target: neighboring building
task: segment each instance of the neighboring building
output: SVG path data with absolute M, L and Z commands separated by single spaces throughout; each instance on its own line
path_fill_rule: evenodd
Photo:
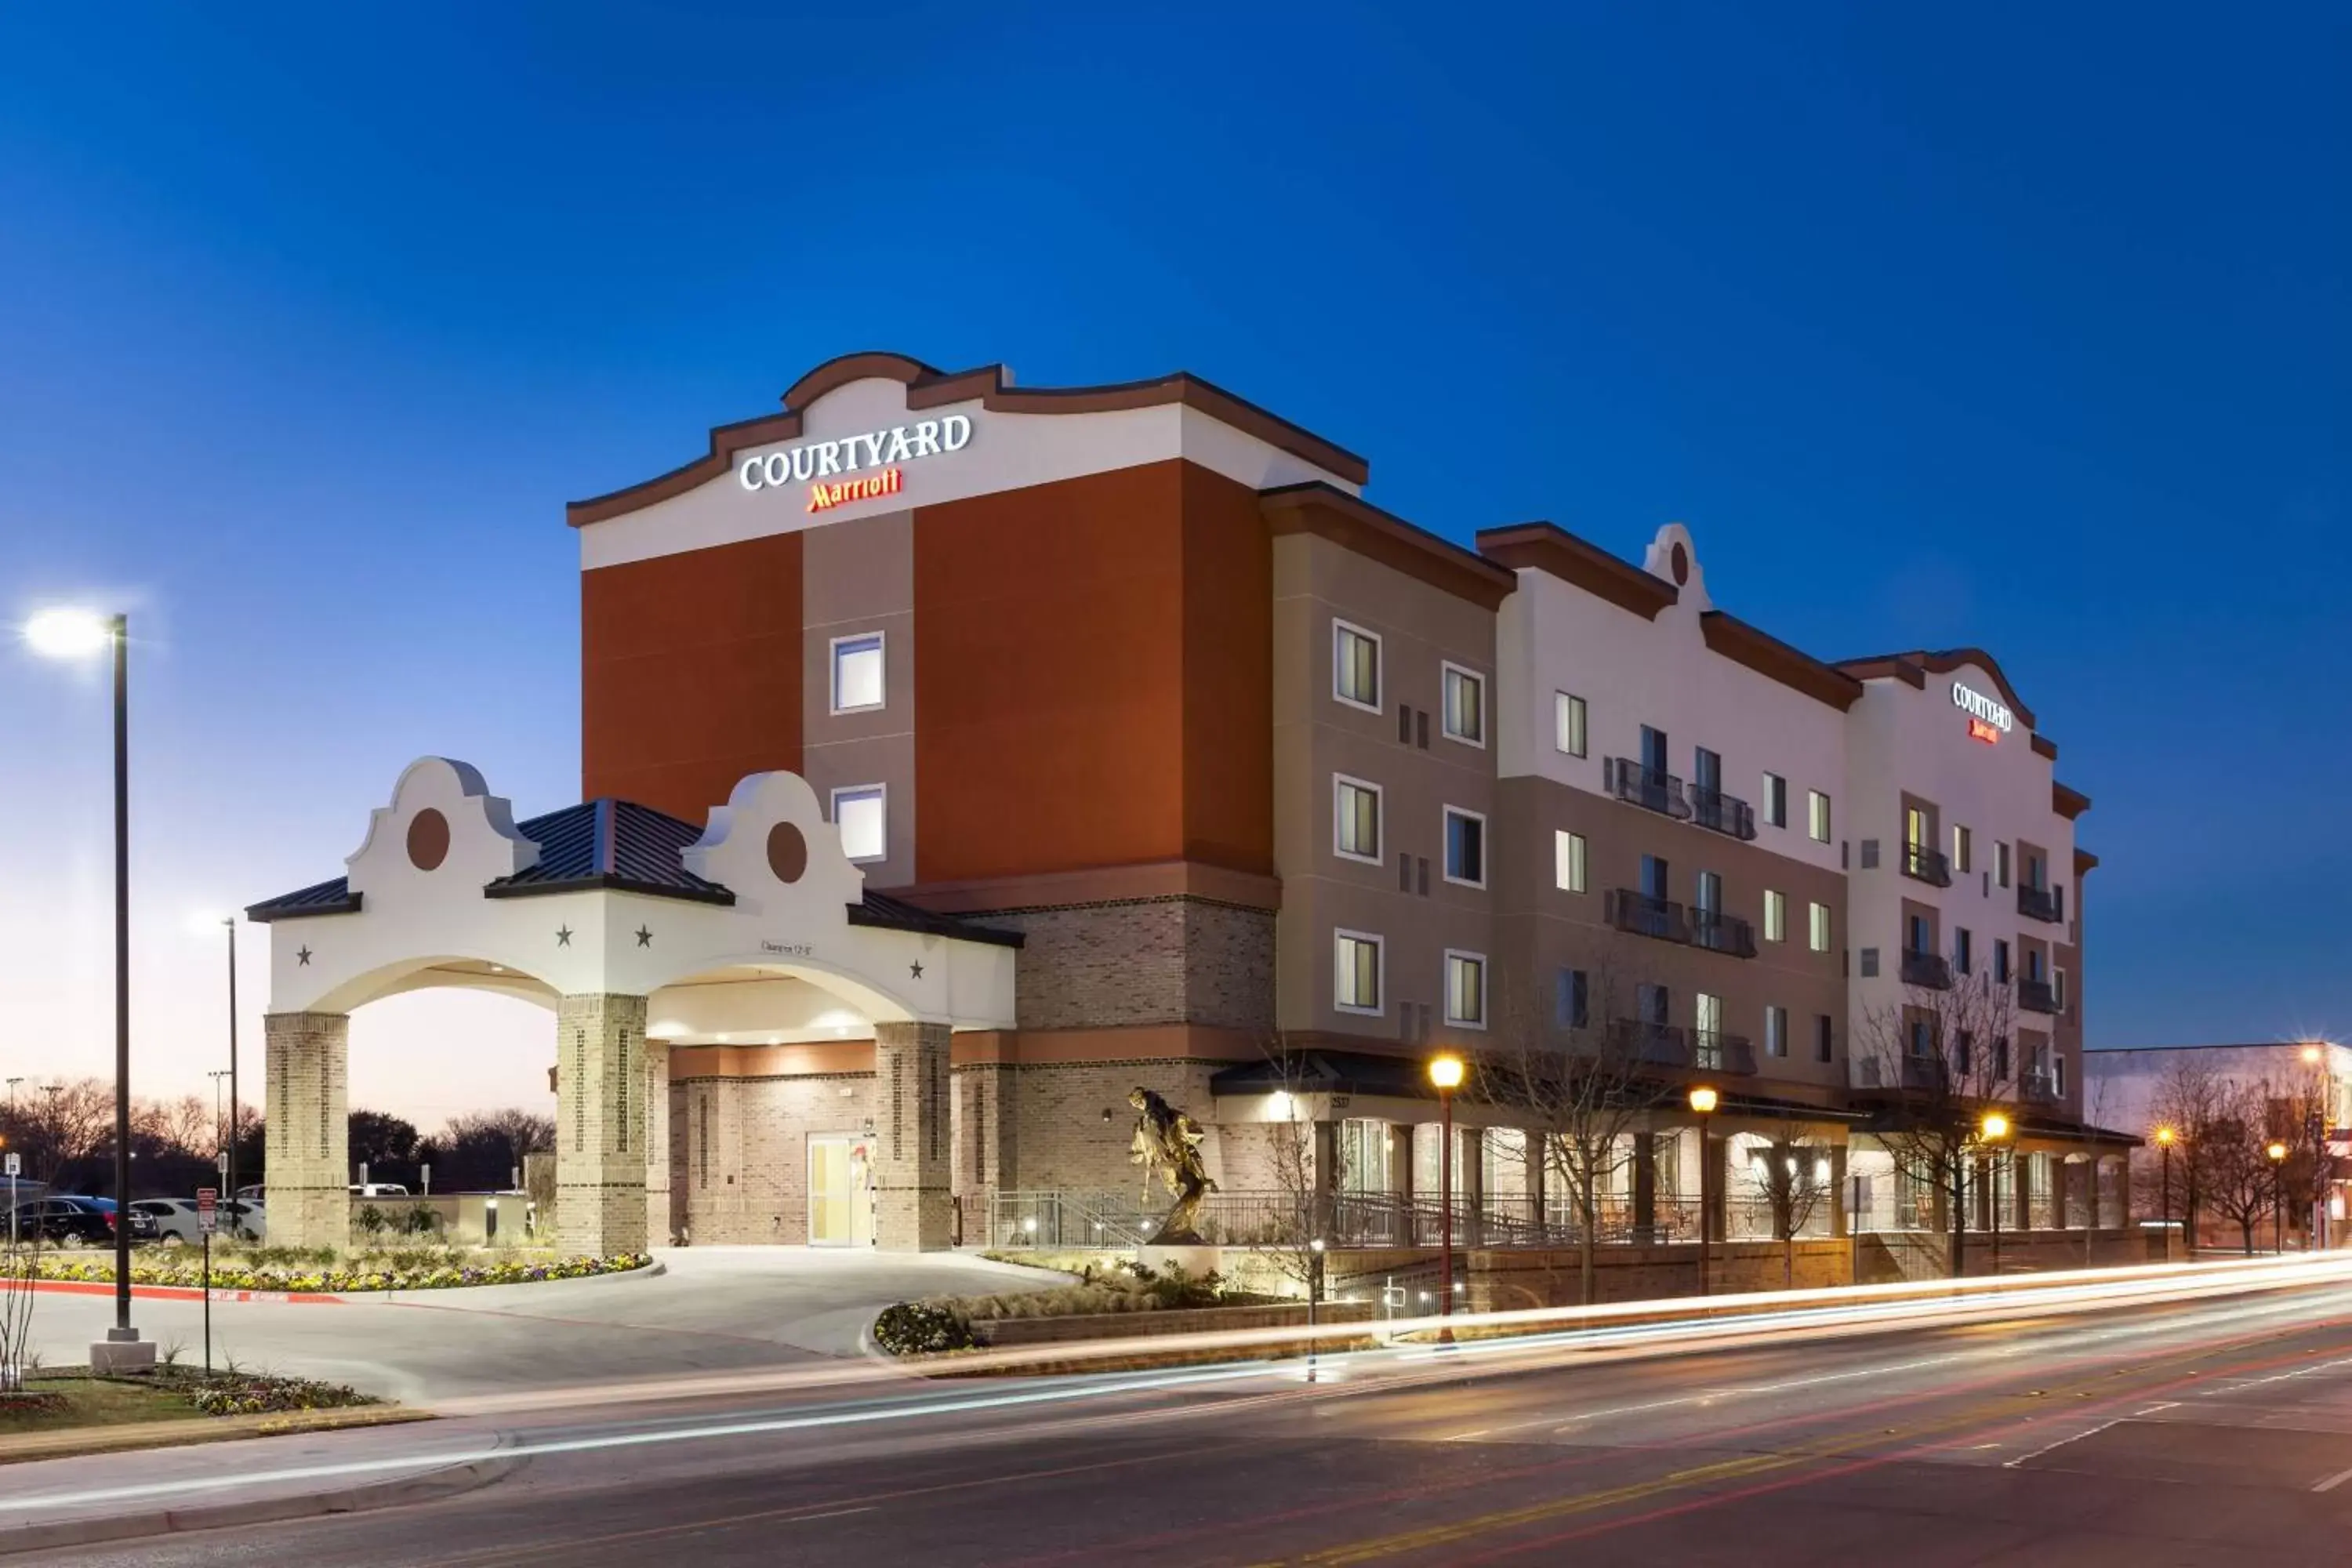
M 1009 1018 L 835 973 L 823 945 L 780 930 L 725 975 L 734 1005 L 697 1015 L 698 976 L 646 968 L 649 1039 L 666 1050 L 667 1121 L 653 1222 L 713 1242 L 866 1237 L 828 1209 L 938 1114 L 957 1234 L 975 1240 L 1013 1215 L 1118 1227 L 1137 1205 L 1129 1090 L 1151 1088 L 1211 1129 L 1204 1152 L 1227 1196 L 1276 1186 L 1268 1123 L 1304 1111 L 1325 1178 L 1360 1194 L 1427 1193 L 1437 1184 L 1436 1110 L 1419 1065 L 1434 1049 L 1570 1048 L 1580 1036 L 1633 1042 L 1662 1087 L 1720 1084 L 1730 1153 L 1794 1127 L 1851 1167 L 1867 1215 L 1915 1212 L 1869 1140 L 1873 1119 L 1914 1087 L 1880 1047 L 1958 975 L 1994 977 L 2021 1011 L 1996 1042 L 2027 1163 L 2016 1223 L 2122 1215 L 2084 1159 L 2116 1162 L 2124 1142 L 2083 1126 L 2080 795 L 2052 777 L 2056 751 L 1992 657 L 1974 649 L 1823 663 L 1717 608 L 1690 534 L 1669 524 L 1633 564 L 1544 522 L 1491 529 L 1465 549 L 1367 503 L 1362 458 L 1188 375 L 1099 388 L 1020 390 L 999 366 L 949 375 L 893 354 L 859 354 L 813 370 L 773 415 L 711 431 L 707 455 L 656 479 L 570 508 L 582 554 L 583 795 L 633 805 L 668 858 L 630 884 L 646 897 L 760 902 L 748 884 L 677 879 L 703 850 L 685 842 L 752 773 L 803 775 L 865 885 L 850 923 L 1017 953 Z M 1464 1099 L 1459 1188 L 1530 1220 L 1556 1208 L 1510 1111 Z M 1643 1214 L 1700 1186 L 1691 1119 L 1667 1107 L 1646 1123 L 1621 1200 Z M 878 1071 L 876 1038 L 902 1018 L 952 1032 L 947 1082 Z M 351 907 L 313 896 L 264 905 L 289 951 Z M 937 1245 L 945 1235 L 882 1218 L 883 1245 Z M 539 985 L 622 984 L 614 967 Z
M 2185 1217 L 2188 1149 L 2181 1141 L 2178 1083 L 2185 1074 L 2210 1074 L 2231 1089 L 2251 1089 L 2261 1095 L 2269 1110 L 2260 1136 L 2275 1135 L 2296 1145 L 2294 1173 L 2308 1179 L 2305 1150 L 2319 1167 L 2316 1188 L 2326 1194 L 2325 1216 L 2318 1228 L 2324 1242 L 2341 1246 L 2347 1210 L 2346 1178 L 2336 1173 L 2352 1165 L 2352 1047 L 2324 1039 L 2103 1048 L 2084 1055 L 2084 1100 L 2089 1115 L 2106 1126 L 2134 1133 L 2142 1142 L 2129 1156 L 2140 1212 L 2158 1215 L 2165 1160 L 2158 1130 L 2167 1130 L 2173 1142 L 2170 1218 Z M 2241 1244 L 2237 1230 L 2210 1210 L 2200 1217 L 2198 1245 L 2229 1247 Z M 2297 1231 L 2313 1228 L 2300 1203 L 2288 1204 L 2287 1224 Z M 2311 1111 L 2318 1112 L 2319 1126 L 2308 1124 Z

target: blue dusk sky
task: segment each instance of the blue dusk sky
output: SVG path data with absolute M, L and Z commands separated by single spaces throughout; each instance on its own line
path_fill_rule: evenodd
M 1030 384 L 1120 381 L 1187 368 L 1369 457 L 1371 500 L 1447 536 L 1540 516 L 1630 556 L 1668 519 L 1692 526 L 1722 605 L 1821 657 L 1975 643 L 1993 650 L 2063 750 L 2062 777 L 2092 795 L 2086 1023 L 2100 1045 L 2352 1032 L 2341 611 L 2352 479 L 2352 14 L 2340 5 L 1570 5 L 1507 9 L 1239 5 L 17 6 L 0 12 L 0 616 L 68 599 L 135 616 L 135 1026 L 144 1089 L 201 1092 L 223 1049 L 219 942 L 187 919 L 336 873 L 404 763 L 428 751 L 471 760 L 527 815 L 577 798 L 576 550 L 561 508 L 698 455 L 709 425 L 762 414 L 802 371 L 841 352 L 887 347 L 950 369 L 1004 360 Z M 0 1073 L 101 1072 L 110 1051 L 106 701 L 99 678 L 0 647 Z M 543 1103 L 551 1026 L 516 1003 L 432 996 L 380 1004 L 355 1024 L 354 1099 L 426 1121 L 488 1103 Z M 246 939 L 248 1063 L 258 1089 L 263 941 Z

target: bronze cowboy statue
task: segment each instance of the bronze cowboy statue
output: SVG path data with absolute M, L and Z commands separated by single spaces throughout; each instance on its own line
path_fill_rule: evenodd
M 1218 1189 L 1207 1173 L 1199 1148 L 1206 1134 L 1188 1115 L 1172 1108 L 1160 1094 L 1139 1086 L 1130 1092 L 1129 1102 L 1139 1112 L 1131 1146 L 1130 1163 L 1144 1167 L 1147 1194 L 1150 1177 L 1155 1172 L 1175 1201 L 1150 1239 L 1150 1245 L 1202 1245 L 1197 1223 L 1206 1194 Z

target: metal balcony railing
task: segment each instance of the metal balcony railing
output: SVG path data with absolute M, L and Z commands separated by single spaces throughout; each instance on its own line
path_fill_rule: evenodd
M 1901 955 L 1901 977 L 1904 984 L 1927 989 L 1948 990 L 1952 986 L 1952 977 L 1948 961 L 1939 954 L 1906 950 Z
M 1697 1070 L 1735 1075 L 1751 1076 L 1757 1071 L 1751 1041 L 1748 1037 L 1715 1030 L 1696 1029 L 1691 1034 L 1691 1066 Z
M 1686 943 L 1693 940 L 1691 926 L 1682 904 L 1627 889 L 1611 889 L 1605 899 L 1604 918 L 1618 930 L 1668 942 Z
M 2029 1071 L 2021 1075 L 2019 1080 L 2019 1093 L 2021 1100 L 2047 1105 L 2056 1105 L 2062 1100 L 2053 1075 L 2045 1071 Z
M 1744 919 L 1716 910 L 1696 910 L 1690 912 L 1690 939 L 1694 945 L 1743 959 L 1756 958 L 1758 952 L 1752 924 Z
M 1612 1021 L 1608 1034 L 1612 1046 L 1644 1065 L 1669 1067 L 1688 1067 L 1690 1058 L 1685 1033 L 1681 1026 L 1621 1017 Z
M 1620 799 L 1679 820 L 1687 820 L 1694 815 L 1681 779 L 1669 773 L 1653 770 L 1629 758 L 1610 759 L 1605 773 L 1608 786 Z
M 1715 789 L 1707 789 L 1694 784 L 1688 793 L 1693 819 L 1698 826 L 1742 840 L 1751 840 L 1758 837 L 1752 807 L 1745 801 Z
M 2021 885 L 2018 889 L 2017 907 L 2021 916 L 2047 923 L 2060 924 L 2064 922 L 2063 889 L 2055 890 Z
M 2053 988 L 2049 983 L 2021 977 L 2017 983 L 2018 1005 L 2021 1010 L 2054 1016 L 2059 1010 Z
M 1937 1057 L 1906 1054 L 1891 1062 L 1880 1057 L 1860 1060 L 1860 1087 L 1872 1089 L 1937 1090 L 1948 1081 L 1943 1062 Z
M 1925 845 L 1906 843 L 1902 847 L 1901 871 L 1906 876 L 1939 888 L 1948 888 L 1952 882 L 1948 858 L 1938 850 Z

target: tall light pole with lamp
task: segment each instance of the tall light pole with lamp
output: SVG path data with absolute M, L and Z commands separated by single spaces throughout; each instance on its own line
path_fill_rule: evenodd
M 1991 1111 L 1984 1115 L 1979 1124 L 1979 1140 L 1993 1150 L 1989 1159 L 1988 1176 L 1990 1188 L 1988 1207 L 1990 1211 L 1993 1276 L 1997 1279 L 2000 1272 L 2000 1144 L 2011 1132 L 2011 1123 L 2005 1113 Z
M 1687 1099 L 1691 1110 L 1699 1116 L 1701 1135 L 1700 1156 L 1698 1292 L 1703 1298 L 1710 1293 L 1709 1242 L 1713 1218 L 1711 1194 L 1715 1179 L 1710 1121 L 1719 1103 L 1718 1092 L 1711 1087 L 1702 1086 L 1692 1089 Z
M 2312 1205 L 2309 1222 L 2309 1245 L 2314 1250 L 2325 1247 L 2328 1218 L 2327 1201 L 2332 1163 L 2327 1151 L 2327 1127 L 2331 1118 L 2332 1076 L 2328 1070 L 2326 1042 L 2314 1040 L 2304 1044 L 2301 1053 L 2303 1062 L 2312 1068 L 2315 1081 L 2314 1100 L 2308 1115 L 2306 1131 L 2312 1143 Z
M 2284 1256 L 2284 1223 L 2283 1178 L 2284 1165 L 2288 1151 L 2285 1142 L 2273 1140 L 2266 1147 L 2265 1153 L 2272 1164 L 2273 1184 L 2274 1255 Z
M 1437 1090 L 1441 1107 L 1441 1266 L 1440 1316 L 1450 1317 L 1454 1294 L 1453 1264 L 1454 1201 L 1452 1095 L 1464 1080 L 1465 1064 L 1461 1057 L 1448 1053 L 1433 1058 L 1428 1066 L 1429 1079 Z M 1450 1330 L 1443 1330 L 1440 1339 L 1450 1342 Z
M 239 1132 L 237 982 L 236 940 L 236 916 L 202 913 L 193 917 L 190 929 L 202 932 L 217 924 L 226 936 L 227 1065 L 225 1069 L 208 1074 L 216 1080 L 226 1078 L 228 1104 L 227 1123 L 219 1168 L 223 1177 L 223 1205 L 235 1205 L 237 1188 L 236 1148 Z
M 2161 1177 L 2161 1217 L 2165 1231 L 2168 1254 L 2169 1238 L 2171 1179 L 2170 1169 L 2172 1149 L 2178 1136 L 2175 1129 L 2168 1124 L 2154 1129 L 2153 1139 L 2159 1148 Z
M 115 1224 L 115 1322 L 104 1342 L 90 1347 L 93 1372 L 146 1370 L 154 1365 L 154 1344 L 141 1339 L 131 1320 L 131 1171 L 129 940 L 128 659 L 127 617 L 121 614 L 106 616 L 71 610 L 51 610 L 37 616 L 26 626 L 26 639 L 37 654 L 55 658 L 79 658 L 112 652 L 116 1071 L 114 1146 Z

